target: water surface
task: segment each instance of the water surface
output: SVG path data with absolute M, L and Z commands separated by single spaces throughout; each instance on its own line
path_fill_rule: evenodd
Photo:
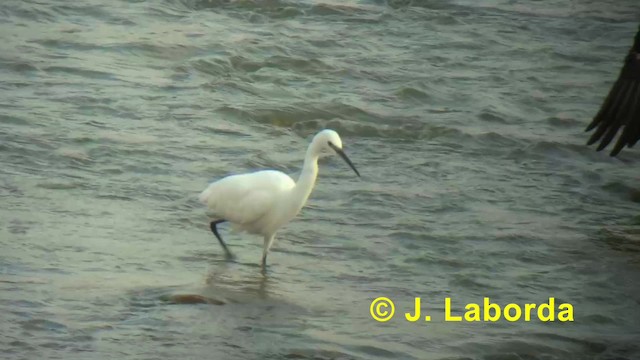
M 3 1 L 0 10 L 0 350 L 4 358 L 125 359 L 632 359 L 640 357 L 638 149 L 625 150 L 617 159 L 585 146 L 588 135 L 583 132 L 613 83 L 636 31 L 640 7 L 635 0 L 515 2 L 509 1 L 196 1 L 39 1 Z M 304 212 L 280 233 L 271 255 L 268 277 L 259 272 L 262 239 L 221 230 L 238 259 L 229 263 L 208 227 L 207 217 L 196 196 L 212 180 L 228 174 L 271 167 L 297 176 L 309 139 L 325 126 L 339 131 L 349 155 L 363 175 L 358 179 L 338 157 L 322 159 L 318 184 Z M 453 323 L 444 321 L 444 299 L 449 296 L 459 308 L 487 296 L 497 303 L 544 303 L 551 297 L 574 305 L 575 322 Z M 397 317 L 381 325 L 370 318 L 369 303 L 380 295 L 396 301 Z M 403 317 L 419 295 L 433 322 L 408 323 Z

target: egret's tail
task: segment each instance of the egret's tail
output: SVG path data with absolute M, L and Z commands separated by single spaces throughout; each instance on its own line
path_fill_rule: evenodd
M 205 190 L 200 193 L 199 197 L 199 201 L 204 204 L 207 205 L 208 203 L 209 197 L 212 191 L 212 187 L 210 184 Z

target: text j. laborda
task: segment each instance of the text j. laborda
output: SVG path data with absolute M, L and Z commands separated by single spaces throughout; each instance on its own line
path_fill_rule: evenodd
M 547 302 L 540 304 L 529 303 L 521 305 L 513 303 L 502 305 L 492 302 L 490 298 L 485 297 L 482 303 L 469 303 L 462 306 L 453 304 L 451 298 L 444 298 L 444 322 L 494 322 L 504 319 L 511 322 L 521 321 L 562 322 L 574 322 L 574 312 L 573 305 L 568 303 L 557 303 L 555 298 L 550 297 Z M 370 303 L 370 313 L 373 319 L 379 322 L 389 321 L 395 315 L 395 303 L 387 297 L 378 297 Z M 413 306 L 405 309 L 409 311 L 404 313 L 404 320 L 411 322 L 431 322 L 431 315 L 427 314 L 423 307 L 422 299 L 416 296 Z

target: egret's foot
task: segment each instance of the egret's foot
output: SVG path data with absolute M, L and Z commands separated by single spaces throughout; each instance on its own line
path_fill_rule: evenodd
M 225 260 L 229 261 L 233 261 L 236 260 L 236 256 L 232 253 L 229 250 L 225 249 Z

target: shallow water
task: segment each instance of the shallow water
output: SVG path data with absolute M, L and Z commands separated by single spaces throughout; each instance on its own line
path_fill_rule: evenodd
M 585 129 L 613 82 L 637 28 L 640 5 L 635 1 L 371 1 L 326 2 L 242 1 L 39 1 L 4 1 L 0 8 L 0 350 L 3 358 L 130 359 L 209 358 L 222 359 L 629 359 L 640 358 L 640 219 L 638 214 L 638 149 L 625 150 L 615 159 L 586 146 Z M 278 235 L 266 278 L 259 272 L 262 239 L 221 230 L 238 259 L 229 263 L 211 232 L 197 196 L 209 181 L 231 173 L 271 167 L 296 175 L 310 137 L 324 126 L 336 129 L 363 178 L 358 179 L 337 157 L 322 160 L 318 185 L 302 214 Z M 574 305 L 575 322 L 444 322 L 444 298 L 451 297 L 458 315 L 469 302 L 481 303 L 485 295 L 498 304 L 547 302 L 549 296 Z M 374 322 L 368 310 L 372 299 L 386 295 L 396 302 L 396 316 L 387 323 Z M 403 318 L 418 295 L 433 321 L 410 323 Z

